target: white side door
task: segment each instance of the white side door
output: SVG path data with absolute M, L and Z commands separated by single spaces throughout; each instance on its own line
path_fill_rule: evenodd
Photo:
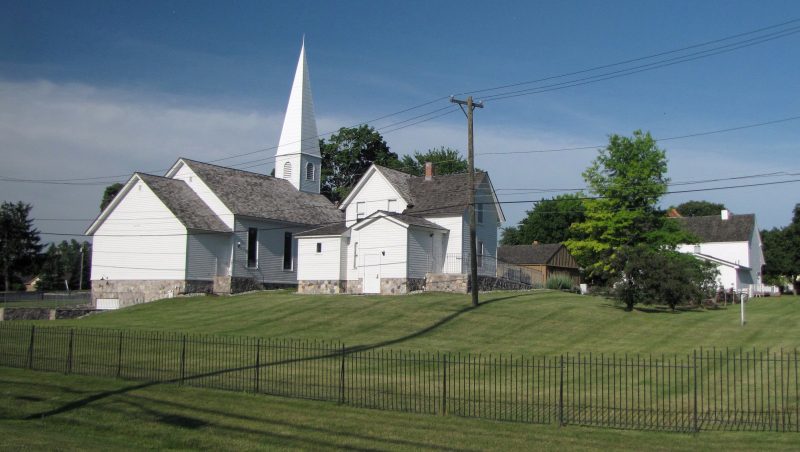
M 363 277 L 363 293 L 380 293 L 380 256 L 377 254 L 368 254 L 364 256 Z

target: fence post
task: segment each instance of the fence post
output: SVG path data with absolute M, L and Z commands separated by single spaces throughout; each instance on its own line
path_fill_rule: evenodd
M 340 353 L 340 375 L 339 394 L 339 403 L 344 405 L 345 399 L 345 345 L 342 343 Z
M 182 345 L 180 361 L 180 385 L 184 385 L 185 371 L 185 364 L 186 342 L 186 336 L 184 333 L 182 340 Z
M 28 367 L 29 369 L 33 369 L 33 362 L 34 348 L 35 326 L 31 325 L 31 332 L 29 345 L 28 356 Z
M 443 378 L 442 401 L 442 415 L 447 415 L 447 407 L 446 403 L 447 397 L 447 355 L 443 353 Z
M 693 350 L 693 395 L 694 399 L 693 404 L 693 432 L 699 432 L 698 423 L 698 412 L 697 408 L 698 402 L 698 396 L 697 373 L 697 350 Z
M 72 369 L 73 357 L 73 345 L 74 333 L 74 329 L 70 329 L 69 342 L 68 347 L 68 356 L 66 374 L 70 374 Z
M 563 399 L 564 377 L 564 356 L 560 355 L 559 385 L 559 401 L 558 405 L 559 425 L 564 426 L 565 424 L 564 420 Z
M 254 390 L 255 394 L 259 392 L 260 366 L 260 350 L 261 338 L 258 337 L 256 347 L 256 362 L 255 373 Z
M 116 378 L 120 378 L 121 374 L 122 360 L 122 354 L 123 336 L 123 332 L 121 331 L 119 332 L 118 353 L 118 362 Z

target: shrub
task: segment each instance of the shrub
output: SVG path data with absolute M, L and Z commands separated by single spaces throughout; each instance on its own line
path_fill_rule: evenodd
M 640 246 L 621 250 L 616 257 L 624 261 L 622 275 L 613 286 L 614 297 L 619 301 L 625 303 L 627 310 L 631 310 L 635 304 L 658 304 L 667 305 L 674 310 L 677 305 L 699 304 L 706 298 L 713 296 L 716 284 L 717 271 L 714 265 L 691 256 L 673 251 L 655 250 Z
M 546 285 L 547 289 L 560 290 L 573 290 L 575 285 L 572 279 L 568 277 L 559 275 L 548 278 Z

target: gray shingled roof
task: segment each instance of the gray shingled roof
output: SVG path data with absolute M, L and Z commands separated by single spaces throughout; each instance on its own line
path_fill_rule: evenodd
M 182 160 L 196 173 L 234 214 L 298 224 L 313 225 L 328 224 L 344 221 L 344 213 L 338 209 L 323 195 L 298 191 L 289 181 L 261 174 L 213 165 L 183 158 Z
M 344 221 L 338 223 L 327 225 L 298 233 L 294 236 L 317 236 L 336 235 L 340 235 L 349 229 Z
M 410 181 L 417 177 L 410 174 L 378 165 L 374 165 L 378 171 L 386 177 L 386 178 L 395 188 L 404 199 L 413 204 L 412 199 L 412 194 L 410 188 Z
M 755 228 L 755 214 L 732 215 L 732 213 L 728 220 L 722 220 L 719 215 L 675 218 L 685 230 L 698 238 L 702 243 L 713 242 L 736 242 L 749 241 Z
M 509 263 L 520 264 L 546 264 L 559 250 L 563 245 L 559 243 L 554 244 L 520 245 L 504 246 L 498 247 L 497 254 L 498 259 Z
M 409 225 L 437 229 L 446 229 L 446 228 L 418 216 L 380 210 L 367 217 L 372 218 L 376 216 L 393 217 Z
M 184 181 L 141 173 L 137 173 L 138 177 L 148 186 L 165 205 L 187 229 L 208 231 L 227 232 L 231 231 L 197 195 Z

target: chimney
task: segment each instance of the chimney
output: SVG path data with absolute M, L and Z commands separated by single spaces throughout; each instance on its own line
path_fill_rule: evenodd
M 729 220 L 731 215 L 730 211 L 726 209 L 722 209 L 724 210 L 721 210 L 721 219 L 724 220 Z
M 425 162 L 425 181 L 431 181 L 433 177 L 434 172 L 433 163 L 431 162 Z

